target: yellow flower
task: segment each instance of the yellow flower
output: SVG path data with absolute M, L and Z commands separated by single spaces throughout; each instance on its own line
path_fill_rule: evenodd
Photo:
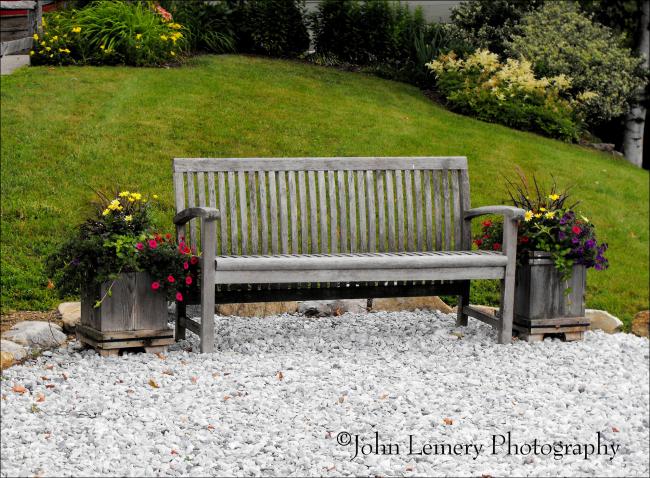
M 47 24 L 46 18 L 42 18 L 42 21 L 41 19 L 42 26 L 46 26 Z
M 533 215 L 532 211 L 526 211 L 524 215 L 524 219 L 526 222 L 530 221 L 533 217 Z
M 78 26 L 74 26 L 76 27 L 73 27 L 71 31 L 73 32 L 71 33 L 80 33 L 81 29 L 82 28 Z
M 126 217 L 124 218 L 126 222 L 131 222 L 133 218 L 132 219 L 132 215 L 126 215 L 128 216 L 124 216 Z
M 157 194 L 153 194 L 153 199 L 158 199 L 159 196 Z
M 160 35 L 160 39 L 164 41 L 165 41 L 169 38 L 167 36 L 163 34 L 164 35 Z
M 533 216 L 536 218 L 541 218 L 542 216 L 542 214 L 541 213 L 537 213 Z
M 30 53 L 30 56 L 35 54 L 34 50 L 30 50 L 29 55 Z
M 130 202 L 135 202 L 135 198 L 131 196 L 128 198 L 129 203 Z
M 99 48 L 102 50 L 106 49 L 105 48 L 105 45 L 101 44 Z
M 169 27 L 173 29 L 179 29 L 183 26 L 177 23 L 171 23 L 170 22 Z
M 131 201 L 131 202 L 140 200 L 142 197 L 143 196 L 139 193 L 133 192 L 135 193 L 131 193 L 129 197 L 129 201 Z
M 56 36 L 52 37 L 52 41 L 57 41 L 58 39 L 58 35 L 54 35 Z
M 39 44 L 41 44 L 41 46 L 45 47 L 46 46 L 46 42 L 44 41 L 43 41 Z
M 545 214 L 545 218 L 550 219 L 554 217 L 555 213 L 554 211 L 550 211 Z
M 34 33 L 33 38 L 34 40 L 38 40 L 39 38 L 38 34 L 36 33 Z
M 541 208 L 539 209 L 542 213 L 543 212 L 547 211 L 547 209 L 543 207 L 539 207 Z
M 70 50 L 66 48 L 59 48 L 59 52 L 64 53 L 70 53 Z
M 49 46 L 45 48 L 47 52 L 48 51 L 51 51 L 51 46 L 50 48 Z
M 559 199 L 561 197 L 557 194 L 552 194 L 547 197 L 553 201 L 555 201 Z
M 105 209 L 102 213 L 103 216 L 107 216 L 110 212 L 110 209 Z
M 49 57 L 52 58 L 53 58 L 53 54 L 50 54 Z
M 139 33 L 135 35 L 136 40 L 137 40 L 141 39 L 143 35 L 140 33 Z
M 175 52 L 174 51 L 170 51 L 170 54 L 171 56 L 175 56 Z

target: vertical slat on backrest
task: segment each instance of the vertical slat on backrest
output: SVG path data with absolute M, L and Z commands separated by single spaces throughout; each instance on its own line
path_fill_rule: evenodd
M 215 182 L 214 176 L 214 172 L 208 172 L 207 175 L 207 196 L 208 206 L 213 208 L 217 208 Z M 219 233 L 217 230 L 217 239 L 216 246 L 217 248 L 215 252 L 217 254 L 219 254 L 220 248 L 220 242 Z M 224 214 L 224 212 L 221 213 Z
M 461 211 L 462 235 L 462 248 L 469 251 L 471 248 L 471 227 L 467 226 L 464 220 L 464 213 L 471 208 L 470 197 L 470 183 L 467 169 L 463 169 L 458 172 L 460 176 Z
M 320 246 L 316 251 L 320 253 L 327 253 L 329 249 L 328 246 L 328 224 L 326 195 L 326 187 L 324 171 L 317 171 L 318 178 L 319 198 L 318 204 L 319 206 L 320 232 L 320 237 L 321 239 Z
M 395 173 L 396 194 L 395 203 L 397 210 L 397 228 L 398 250 L 401 251 L 406 251 L 406 243 L 405 239 L 406 237 L 404 211 L 404 197 L 402 171 L 398 169 Z
M 428 170 L 423 171 L 424 191 L 424 204 L 426 220 L 426 248 L 430 251 L 434 249 L 433 238 L 433 231 L 434 227 L 433 220 L 432 201 L 431 196 L 431 186 L 432 172 Z
M 268 171 L 270 216 L 269 221 L 269 226 L 271 229 L 271 254 L 279 254 L 278 235 L 278 209 L 277 196 L 276 175 L 275 171 Z
M 449 181 L 448 177 L 450 172 L 446 169 L 442 169 L 442 189 L 444 204 L 444 246 L 445 250 L 451 250 L 451 237 L 452 233 L 451 216 L 451 210 Z
M 296 185 L 296 171 L 288 171 L 289 201 L 290 215 L 291 237 L 291 249 L 292 253 L 297 254 L 299 253 L 298 228 L 298 205 Z
M 387 218 L 388 238 L 388 251 L 396 251 L 395 234 L 395 204 L 393 171 L 388 171 L 386 171 L 386 194 L 387 212 L 388 220 Z
M 358 250 L 357 241 L 357 198 L 355 184 L 355 171 L 349 171 L 347 175 L 348 188 L 349 214 L 350 240 L 350 252 L 354 253 Z
M 238 215 L 236 189 L 235 174 L 233 171 L 227 173 L 228 175 L 228 183 L 229 205 L 230 220 L 231 252 L 233 254 L 240 254 L 239 247 L 240 242 L 239 239 Z
M 460 220 L 461 210 L 461 204 L 460 200 L 458 171 L 452 169 L 451 174 L 451 179 L 453 210 L 454 250 L 462 250 L 461 231 L 461 225 L 462 221 Z
M 300 207 L 301 238 L 301 253 L 306 255 L 309 251 L 309 214 L 308 210 L 306 184 L 305 171 L 298 171 L 298 184 Z
M 340 252 L 349 252 L 348 239 L 349 241 L 347 222 L 347 197 L 346 190 L 345 171 L 336 171 L 337 178 L 338 194 L 339 201 L 340 225 L 339 232 L 340 230 Z
M 355 171 L 354 173 L 357 179 L 358 206 L 359 210 L 359 223 L 360 243 L 359 252 L 368 252 L 368 237 L 366 225 L 367 218 L 366 213 L 366 197 L 365 188 L 364 171 Z
M 433 194 L 434 200 L 435 226 L 435 250 L 442 250 L 442 212 L 441 189 L 441 172 L 437 170 L 433 172 L 433 178 L 434 190 Z
M 278 192 L 279 198 L 279 231 L 281 246 L 281 251 L 284 255 L 289 253 L 289 227 L 288 225 L 289 217 L 287 201 L 287 194 L 286 173 L 283 171 L 278 171 L 278 176 L 279 188 Z
M 221 212 L 220 227 L 220 254 L 227 255 L 232 251 L 228 246 L 228 219 L 230 212 L 227 207 L 226 199 L 227 195 L 225 177 L 226 173 L 222 172 L 218 172 L 218 194 L 219 208 Z
M 378 228 L 378 236 L 377 251 L 387 251 L 387 239 L 386 216 L 384 181 L 386 175 L 386 171 L 377 171 L 375 180 L 377 195 L 377 206 Z
M 330 235 L 331 253 L 339 252 L 339 243 L 338 238 L 339 230 L 338 226 L 337 201 L 336 185 L 335 176 L 335 172 L 330 170 L 328 173 L 327 177 L 329 189 L 329 203 Z
M 422 197 L 422 176 L 424 172 L 417 169 L 414 173 L 414 191 L 415 213 L 416 217 L 415 218 L 417 242 L 417 250 L 421 251 L 425 250 L 424 225 L 424 203 Z
M 250 209 L 250 221 L 251 248 L 253 256 L 261 253 L 259 246 L 258 239 L 259 232 L 258 229 L 258 219 L 259 213 L 257 196 L 256 173 L 252 171 L 248 173 L 248 201 Z
M 186 173 L 187 195 L 187 207 L 191 208 L 196 206 L 196 198 L 194 182 L 194 174 L 193 172 Z M 196 220 L 190 220 L 190 244 L 192 248 L 196 248 L 197 239 Z
M 243 254 L 250 254 L 248 239 L 249 234 L 248 225 L 248 203 L 246 187 L 246 172 L 242 171 L 237 172 L 238 179 L 239 197 L 240 218 L 241 234 L 240 232 L 241 252 Z
M 261 226 L 261 254 L 266 256 L 269 252 L 269 239 L 268 214 L 267 185 L 267 173 L 264 171 L 258 171 L 258 185 L 260 196 L 260 201 L 259 214 Z
M 368 170 L 370 171 L 366 171 L 366 195 L 367 203 L 368 225 L 368 252 L 377 252 L 376 237 L 376 223 L 375 200 L 375 184 L 374 177 L 375 179 L 374 171 Z
M 412 172 L 409 170 L 404 171 L 405 185 L 406 211 L 407 234 L 406 247 L 408 251 L 415 251 L 415 237 L 414 212 L 412 178 Z
M 185 191 L 183 173 L 174 173 L 175 204 L 177 213 L 185 209 Z M 178 235 L 177 240 L 180 241 L 182 236 L 183 238 L 186 234 L 185 229 L 185 225 L 178 227 Z
M 308 171 L 309 196 L 310 204 L 310 211 L 309 215 L 311 232 L 311 242 L 310 253 L 317 253 L 319 249 L 318 246 L 319 241 L 318 234 L 318 217 L 316 179 L 316 175 L 315 171 Z

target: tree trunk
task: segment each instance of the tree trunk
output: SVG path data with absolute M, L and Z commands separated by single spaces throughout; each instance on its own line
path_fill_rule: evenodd
M 641 168 L 643 161 L 643 142 L 646 114 L 645 97 L 646 87 L 642 86 L 636 92 L 635 97 L 635 101 L 626 116 L 623 143 L 623 150 L 626 160 Z M 642 1 L 641 16 L 639 24 L 640 33 L 637 48 L 639 55 L 644 59 L 642 66 L 647 70 L 649 66 L 648 56 L 650 48 L 650 25 L 649 21 L 650 15 L 650 0 Z

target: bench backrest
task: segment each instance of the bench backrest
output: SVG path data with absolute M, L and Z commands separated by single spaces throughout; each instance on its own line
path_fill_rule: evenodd
M 466 157 L 394 157 L 344 158 L 174 158 L 173 165 L 176 211 L 197 206 L 215 207 L 221 211 L 222 217 L 217 227 L 217 255 L 249 255 L 356 252 L 466 250 L 470 248 L 470 230 L 463 230 L 462 212 L 470 208 L 469 183 Z M 198 225 L 193 220 L 186 233 L 192 244 L 196 246 Z

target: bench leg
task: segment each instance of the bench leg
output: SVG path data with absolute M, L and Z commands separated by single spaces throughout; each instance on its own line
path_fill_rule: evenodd
M 185 303 L 176 301 L 176 306 L 175 331 L 175 340 L 177 341 L 182 340 L 186 338 L 186 330 L 185 326 L 181 324 L 186 317 L 186 307 Z
M 458 303 L 457 307 L 457 311 L 456 326 L 468 326 L 468 316 L 463 312 L 463 308 L 469 305 L 469 300 L 470 286 L 469 281 L 464 288 L 463 294 L 457 296 Z
M 203 221 L 201 227 L 201 246 L 202 250 L 201 269 L 201 300 L 200 349 L 201 353 L 210 353 L 214 351 L 214 326 L 215 304 L 215 264 L 216 242 L 216 221 Z
M 500 306 L 501 318 L 499 325 L 498 336 L 498 343 L 503 344 L 509 344 L 512 340 L 512 334 L 514 311 L 515 281 L 517 240 L 517 235 L 518 221 L 512 221 L 504 220 L 503 243 L 503 250 L 506 255 L 508 260 L 505 270 L 505 275 L 501 283 L 501 302 Z

